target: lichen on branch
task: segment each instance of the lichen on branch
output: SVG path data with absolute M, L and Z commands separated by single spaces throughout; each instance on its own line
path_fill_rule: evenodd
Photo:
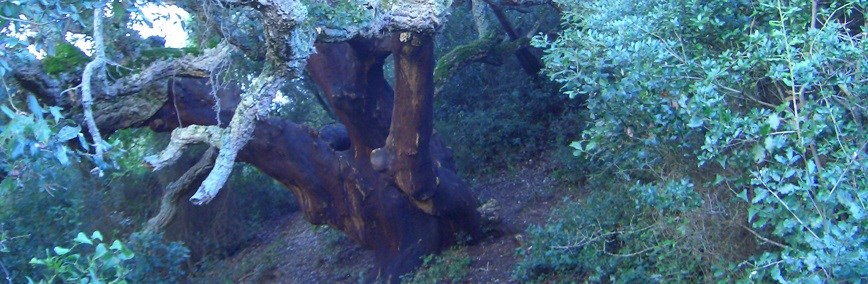
M 194 204 L 201 205 L 207 203 L 213 199 L 226 182 L 232 170 L 238 152 L 245 146 L 252 136 L 257 118 L 265 118 L 268 113 L 268 103 L 272 101 L 274 96 L 284 83 L 285 78 L 276 74 L 268 66 L 249 88 L 250 92 L 242 93 L 242 99 L 235 111 L 235 114 L 228 128 L 220 136 L 220 143 L 221 147 L 213 168 L 194 195 L 190 199 Z
M 178 160 L 188 145 L 201 143 L 205 143 L 217 148 L 222 147 L 222 140 L 225 130 L 217 126 L 210 126 L 192 125 L 182 128 L 178 128 L 172 131 L 170 142 L 165 149 L 156 155 L 149 156 L 144 158 L 144 162 L 155 171 L 171 164 Z
M 93 139 L 95 152 L 94 155 L 97 160 L 102 160 L 103 153 L 106 145 L 102 138 L 94 118 L 92 107 L 93 103 L 93 78 L 99 76 L 99 72 L 103 71 L 106 63 L 105 46 L 105 41 L 103 35 L 102 26 L 104 14 L 104 2 L 99 2 L 94 9 L 93 22 L 93 41 L 94 47 L 93 58 L 85 67 L 82 77 L 82 95 L 81 102 L 83 109 L 85 122 L 87 126 L 89 133 Z

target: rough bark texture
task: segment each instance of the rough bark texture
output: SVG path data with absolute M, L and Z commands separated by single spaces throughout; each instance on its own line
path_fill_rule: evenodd
M 174 219 L 182 198 L 193 193 L 199 183 L 203 181 L 212 168 L 217 154 L 215 148 L 209 148 L 202 156 L 196 164 L 185 172 L 179 179 L 169 184 L 163 194 L 158 213 L 154 217 L 150 218 L 142 231 L 149 233 L 155 233 L 162 232 L 170 223 Z
M 279 118 L 257 120 L 252 138 L 238 153 L 238 161 L 247 162 L 284 184 L 296 195 L 307 220 L 314 224 L 325 224 L 341 230 L 358 243 L 375 251 L 376 259 L 374 278 L 380 281 L 397 282 L 399 276 L 409 272 L 420 264 L 422 256 L 440 251 L 456 243 L 460 232 L 477 239 L 482 236 L 477 200 L 455 172 L 450 152 L 433 132 L 433 44 L 429 35 L 409 33 L 396 35 L 390 39 L 355 39 L 345 43 L 325 43 L 317 45 L 317 53 L 310 58 L 307 69 L 320 88 L 343 126 L 332 126 L 322 132 Z M 155 130 L 164 131 L 192 124 L 210 125 L 216 123 L 213 98 L 205 79 L 186 77 L 170 81 L 169 100 L 146 123 Z M 396 91 L 392 90 L 382 73 L 385 60 L 394 50 L 396 63 Z M 232 101 L 233 93 L 224 91 L 220 100 Z M 377 161 L 382 157 L 371 152 L 388 154 L 388 159 Z

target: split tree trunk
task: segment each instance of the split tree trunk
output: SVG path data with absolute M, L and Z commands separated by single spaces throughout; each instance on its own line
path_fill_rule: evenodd
M 480 217 L 476 209 L 478 202 L 463 182 L 455 173 L 450 151 L 433 132 L 433 43 L 430 35 L 410 33 L 394 34 L 390 40 L 354 39 L 347 43 L 323 43 L 317 45 L 317 53 L 309 59 L 308 70 L 324 94 L 346 132 L 351 144 L 349 148 L 333 149 L 329 140 L 315 130 L 284 119 L 274 118 L 257 121 L 252 140 L 238 153 L 238 160 L 250 163 L 294 191 L 307 220 L 312 223 L 329 225 L 346 233 L 352 240 L 376 252 L 375 280 L 397 282 L 399 277 L 421 264 L 421 257 L 455 245 L 459 232 L 477 240 L 482 237 Z M 210 89 L 201 83 L 206 79 L 180 78 L 170 83 L 180 87 L 170 88 L 169 101 L 148 122 L 152 129 L 166 131 L 187 124 L 216 124 Z M 396 90 L 392 91 L 383 74 L 385 59 L 394 52 L 396 71 Z

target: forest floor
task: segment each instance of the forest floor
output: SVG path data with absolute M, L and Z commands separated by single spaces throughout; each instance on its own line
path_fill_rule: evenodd
M 358 246 L 337 231 L 323 226 L 314 226 L 306 222 L 299 211 L 272 221 L 258 237 L 251 245 L 230 257 L 203 265 L 195 272 L 191 281 L 197 283 L 356 283 L 365 278 L 373 263 L 373 253 Z M 558 206 L 566 189 L 560 188 L 549 175 L 551 171 L 543 166 L 532 166 L 522 169 L 509 171 L 474 180 L 469 182 L 482 203 L 494 201 L 496 214 L 508 225 L 516 229 L 518 233 L 485 240 L 475 245 L 458 248 L 471 259 L 464 282 L 473 283 L 506 283 L 515 282 L 511 276 L 518 259 L 516 249 L 520 247 L 525 230 L 532 225 L 544 225 L 552 209 Z

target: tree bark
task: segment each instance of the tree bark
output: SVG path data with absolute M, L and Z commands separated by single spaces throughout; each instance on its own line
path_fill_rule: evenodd
M 429 34 L 399 34 L 390 39 L 354 39 L 347 43 L 325 43 L 317 45 L 317 53 L 309 58 L 308 69 L 312 78 L 320 87 L 339 120 L 345 127 L 351 146 L 347 149 L 332 149 L 331 138 L 323 137 L 314 129 L 279 118 L 257 120 L 252 138 L 238 153 L 238 160 L 249 163 L 283 184 L 296 195 L 306 219 L 313 224 L 325 224 L 345 232 L 352 240 L 375 251 L 376 261 L 372 280 L 398 282 L 399 276 L 410 272 L 421 263 L 423 256 L 438 252 L 457 243 L 460 232 L 476 240 L 482 237 L 478 203 L 466 185 L 455 173 L 450 151 L 433 132 L 433 43 Z M 146 123 L 156 130 L 169 131 L 181 125 L 217 123 L 209 88 L 204 79 L 188 78 L 171 80 L 169 99 Z M 396 90 L 392 91 L 383 74 L 385 59 L 394 51 L 396 63 Z
M 216 150 L 212 147 L 207 150 L 200 158 L 198 162 L 189 169 L 177 180 L 169 184 L 166 189 L 161 200 L 158 213 L 147 221 L 145 227 L 142 231 L 146 233 L 155 233 L 162 232 L 171 222 L 174 218 L 181 201 L 187 196 L 191 195 L 198 186 L 197 185 L 203 181 L 213 166 L 216 155 Z

